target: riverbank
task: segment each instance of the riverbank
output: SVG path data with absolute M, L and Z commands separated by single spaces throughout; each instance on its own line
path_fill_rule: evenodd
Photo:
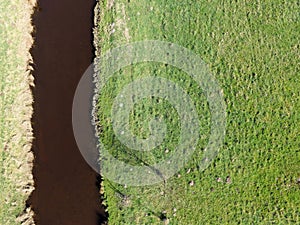
M 35 4 L 35 0 L 27 1 L 20 0 L 12 1 L 0 0 L 0 7 L 0 78 L 1 82 L 0 97 L 0 119 L 1 123 L 0 128 L 0 166 L 1 170 L 0 177 L 0 224 L 33 224 L 32 218 L 33 214 L 32 210 L 26 207 L 26 201 L 34 188 L 32 170 L 33 155 L 31 151 L 32 135 L 31 119 L 32 113 L 32 102 L 33 100 L 30 88 L 33 84 L 33 78 L 31 74 L 31 67 L 32 59 L 29 51 L 33 43 L 31 34 L 33 30 L 31 19 Z

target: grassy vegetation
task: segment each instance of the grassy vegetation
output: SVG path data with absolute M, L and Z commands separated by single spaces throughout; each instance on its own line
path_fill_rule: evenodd
M 147 121 L 160 114 L 172 119 L 167 120 L 168 132 L 164 143 L 149 153 L 134 152 L 118 141 L 110 123 L 111 106 L 114 98 L 123 86 L 138 78 L 149 75 L 165 77 L 175 82 L 188 91 L 200 116 L 201 137 L 194 155 L 186 167 L 165 183 L 157 185 L 141 187 L 127 187 L 116 184 L 104 179 L 103 183 L 110 224 L 159 224 L 163 223 L 176 224 L 297 224 L 300 220 L 300 185 L 296 182 L 300 175 L 300 71 L 300 47 L 299 43 L 300 29 L 299 0 L 283 1 L 275 0 L 259 1 L 226 1 L 212 0 L 208 1 L 138 0 L 101 0 L 96 10 L 95 44 L 98 56 L 109 49 L 125 43 L 146 40 L 162 40 L 172 42 L 185 47 L 196 53 L 205 61 L 223 89 L 227 108 L 227 129 L 224 145 L 214 162 L 203 172 L 198 171 L 203 149 L 206 145 L 210 127 L 210 117 L 208 105 L 203 94 L 192 79 L 184 73 L 175 68 L 157 63 L 143 63 L 125 68 L 109 80 L 99 99 L 99 121 L 102 131 L 100 139 L 115 157 L 134 165 L 142 163 L 137 158 L 150 164 L 163 159 L 175 148 L 178 140 L 179 121 L 175 110 L 165 101 L 153 98 L 146 99 L 134 107 L 131 118 L 132 132 L 144 139 L 149 134 Z
M 25 223 L 29 224 L 31 220 L 29 209 L 25 211 L 25 202 L 32 190 L 33 186 L 31 171 L 31 164 L 33 157 L 30 151 L 30 145 L 32 136 L 30 119 L 32 112 L 31 104 L 32 98 L 29 86 L 30 80 L 28 64 L 30 59 L 29 50 L 32 43 L 32 39 L 30 33 L 32 29 L 31 24 L 31 15 L 34 3 L 30 1 L 16 0 L 12 1 L 8 0 L 0 0 L 0 170 L 0 224 L 7 225 Z

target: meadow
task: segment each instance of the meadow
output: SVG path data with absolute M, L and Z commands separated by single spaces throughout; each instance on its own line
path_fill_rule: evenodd
M 196 1 L 186 0 L 181 1 L 163 0 L 140 1 L 134 0 L 100 0 L 96 9 L 94 40 L 98 57 L 110 49 L 128 43 L 146 40 L 158 40 L 170 42 L 185 47 L 200 56 L 222 88 L 226 105 L 226 136 L 217 156 L 205 171 L 199 170 L 204 150 L 208 140 L 210 129 L 210 113 L 208 103 L 201 89 L 187 74 L 171 66 L 158 63 L 141 63 L 125 67 L 108 80 L 98 99 L 98 122 L 101 127 L 100 140 L 113 156 L 131 165 L 152 164 L 164 159 L 176 148 L 180 127 L 179 117 L 172 105 L 163 99 L 148 97 L 136 104 L 130 115 L 131 132 L 140 138 L 147 138 L 149 134 L 149 121 L 154 117 L 162 115 L 167 125 L 167 133 L 163 143 L 149 152 L 136 151 L 126 146 L 118 140 L 111 123 L 111 110 L 114 99 L 123 87 L 137 79 L 149 76 L 162 77 L 173 81 L 185 90 L 194 102 L 199 118 L 201 136 L 193 156 L 181 170 L 165 182 L 155 185 L 136 187 L 117 184 L 104 177 L 102 190 L 109 215 L 109 224 L 297 224 L 300 220 L 300 138 L 300 62 L 300 47 L 299 43 L 300 27 L 299 3 L 297 0 L 285 1 L 274 0 L 260 1 L 200 0 Z

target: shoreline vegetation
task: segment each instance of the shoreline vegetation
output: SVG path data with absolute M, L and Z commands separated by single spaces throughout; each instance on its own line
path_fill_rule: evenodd
M 33 27 L 31 23 L 32 15 L 36 4 L 35 0 L 16 0 L 12 1 L 4 0 L 0 0 L 0 75 L 1 79 L 0 98 L 0 116 L 1 120 L 0 133 L 0 166 L 1 170 L 0 177 L 0 224 L 34 224 L 32 208 L 26 208 L 26 201 L 34 188 L 32 172 L 33 154 L 31 151 L 31 145 L 33 137 L 31 123 L 31 119 L 33 111 L 32 106 L 33 97 L 30 88 L 33 84 L 33 78 L 31 74 L 31 67 L 32 59 L 29 52 L 34 40 L 31 35 L 33 31 Z
M 129 164 L 136 165 L 140 163 L 137 159 L 141 159 L 150 164 L 162 159 L 176 147 L 179 123 L 176 113 L 169 104 L 163 101 L 160 108 L 149 98 L 136 105 L 131 117 L 132 133 L 142 138 L 149 136 L 148 123 L 157 113 L 166 113 L 174 119 L 165 121 L 171 133 L 161 147 L 154 150 L 153 155 L 134 152 L 119 142 L 109 122 L 113 100 L 125 85 L 140 77 L 149 75 L 162 76 L 175 82 L 188 92 L 195 102 L 198 112 L 203 114 L 200 123 L 203 130 L 196 152 L 184 168 L 164 183 L 150 186 L 134 187 L 113 183 L 104 177 L 100 188 L 109 216 L 109 224 L 295 224 L 299 221 L 300 187 L 297 181 L 300 176 L 300 132 L 299 128 L 300 122 L 299 110 L 300 106 L 300 67 L 299 63 L 300 55 L 299 39 L 300 33 L 299 2 L 295 0 L 289 1 L 216 1 L 130 0 L 100 0 L 95 10 L 94 42 L 97 58 L 111 48 L 131 42 L 147 40 L 158 40 L 172 42 L 187 48 L 199 55 L 209 67 L 223 89 L 227 108 L 227 129 L 224 143 L 213 163 L 203 172 L 199 172 L 197 168 L 209 134 L 209 114 L 203 93 L 188 76 L 175 68 L 154 63 L 150 65 L 140 64 L 124 68 L 110 80 L 106 84 L 99 96 L 97 108 L 99 125 L 101 126 L 100 140 L 115 157 Z

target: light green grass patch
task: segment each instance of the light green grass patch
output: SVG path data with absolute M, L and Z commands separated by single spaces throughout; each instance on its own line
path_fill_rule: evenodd
M 122 70 L 109 81 L 99 99 L 99 118 L 102 129 L 100 138 L 114 156 L 128 163 L 135 164 L 140 163 L 132 154 L 150 164 L 164 158 L 165 149 L 175 149 L 179 127 L 176 113 L 164 100 L 158 105 L 156 99 L 147 99 L 136 106 L 132 114 L 132 132 L 143 137 L 149 136 L 147 123 L 154 115 L 167 115 L 174 120 L 166 120 L 169 127 L 166 142 L 149 154 L 137 153 L 121 144 L 114 133 L 110 123 L 111 103 L 118 92 L 128 83 L 140 77 L 149 75 L 160 76 L 173 80 L 187 90 L 195 101 L 198 113 L 203 115 L 200 120 L 202 136 L 192 160 L 177 174 L 166 182 L 159 185 L 140 187 L 125 187 L 111 182 L 105 178 L 103 182 L 110 224 L 296 224 L 300 219 L 300 187 L 296 180 L 300 177 L 300 115 L 299 111 L 300 105 L 300 48 L 299 44 L 300 28 L 299 3 L 295 0 L 289 1 L 192 1 L 188 0 L 180 1 L 163 0 L 143 1 L 134 0 L 128 1 L 117 0 L 108 2 L 104 0 L 99 2 L 96 19 L 95 42 L 98 56 L 113 47 L 130 42 L 146 40 L 160 40 L 172 42 L 194 51 L 205 61 L 223 89 L 227 108 L 227 131 L 223 147 L 217 157 L 207 170 L 199 172 L 197 168 L 209 134 L 209 113 L 206 101 L 201 91 L 187 75 L 173 67 L 153 63 L 133 65 Z

